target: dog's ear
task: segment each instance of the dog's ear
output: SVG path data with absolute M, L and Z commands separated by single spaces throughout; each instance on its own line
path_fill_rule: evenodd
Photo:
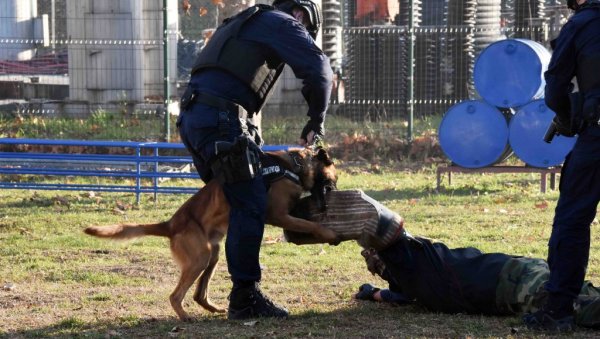
M 327 166 L 333 165 L 333 162 L 327 151 L 323 148 L 318 148 L 316 158 Z

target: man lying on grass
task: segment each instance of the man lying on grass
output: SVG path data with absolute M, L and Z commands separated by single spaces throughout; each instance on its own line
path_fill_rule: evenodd
M 449 249 L 445 244 L 410 235 L 404 228 L 404 223 L 402 218 L 359 190 L 349 191 L 332 191 L 327 194 L 325 211 L 318 209 L 317 204 L 308 197 L 303 199 L 293 214 L 315 221 L 334 230 L 342 240 L 356 240 L 364 249 L 362 253 L 366 260 L 369 271 L 378 275 L 389 283 L 389 289 L 380 289 L 368 284 L 363 284 L 356 295 L 357 299 L 389 302 L 399 304 L 418 303 L 435 312 L 498 315 L 514 315 L 534 312 L 544 304 L 547 295 L 543 287 L 549 276 L 548 264 L 543 260 L 497 253 L 485 254 L 473 247 Z M 587 282 L 583 285 L 576 307 L 575 323 L 580 326 L 591 327 L 600 327 L 600 289 Z M 296 233 L 286 232 L 287 241 L 299 244 L 312 243 L 311 239 Z
M 400 239 L 386 248 L 379 251 L 372 248 L 366 249 L 361 252 L 367 263 L 367 267 L 371 273 L 376 274 L 388 282 L 390 288 L 380 289 L 369 284 L 361 285 L 355 297 L 362 300 L 380 301 L 398 304 L 418 303 L 435 312 L 498 315 L 514 315 L 536 312 L 545 302 L 548 294 L 543 287 L 549 276 L 549 267 L 543 259 L 513 256 L 501 253 L 493 253 L 485 254 L 474 247 L 449 249 L 445 244 L 418 237 Z M 578 326 L 600 328 L 600 288 L 595 287 L 589 282 L 584 282 L 575 306 L 576 312 L 573 320 Z

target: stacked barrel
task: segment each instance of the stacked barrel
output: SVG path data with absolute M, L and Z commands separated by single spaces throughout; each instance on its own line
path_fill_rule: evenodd
M 441 122 L 438 133 L 442 150 L 455 165 L 468 168 L 477 168 L 490 166 L 503 161 L 513 153 L 529 166 L 545 168 L 560 165 L 575 143 L 575 139 L 558 136 L 549 144 L 542 141 L 546 130 L 556 114 L 546 106 L 543 99 L 545 83 L 543 75 L 548 66 L 551 54 L 545 47 L 534 41 L 522 39 L 505 39 L 491 44 L 480 53 L 475 63 L 473 74 L 474 86 L 481 99 L 463 101 L 449 108 Z

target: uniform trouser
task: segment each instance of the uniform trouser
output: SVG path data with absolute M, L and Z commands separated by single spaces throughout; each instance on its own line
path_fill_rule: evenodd
M 548 295 L 543 286 L 548 280 L 550 273 L 547 263 L 541 259 L 527 258 L 523 257 L 509 260 L 504 266 L 499 276 L 496 294 L 497 309 L 503 314 L 519 314 L 536 311 L 546 302 Z M 575 321 L 577 325 L 587 327 L 600 327 L 600 288 L 594 286 L 589 282 L 585 282 L 580 287 L 575 301 L 576 309 Z
M 259 253 L 264 229 L 267 195 L 262 176 L 258 175 L 255 179 L 229 184 L 223 184 L 224 193 L 230 206 L 229 225 L 225 245 L 228 268 L 231 278 L 235 285 L 250 282 L 260 281 L 261 275 L 259 260 Z M 178 122 L 181 139 L 192 156 L 198 172 L 205 183 L 213 178 L 209 166 L 214 157 L 214 141 L 234 141 L 235 137 L 243 134 L 238 118 L 230 118 L 231 124 L 228 134 L 224 135 L 219 130 L 215 123 L 218 110 L 201 104 L 196 104 L 188 111 L 183 112 Z
M 569 311 L 582 286 L 587 268 L 590 244 L 590 226 L 596 214 L 598 203 L 600 199 L 600 126 L 594 126 L 586 129 L 580 134 L 572 151 L 567 157 L 561 173 L 560 186 L 560 195 L 556 208 L 552 232 L 549 242 L 548 262 L 550 270 L 550 277 L 544 288 L 549 292 L 547 308 L 561 312 Z

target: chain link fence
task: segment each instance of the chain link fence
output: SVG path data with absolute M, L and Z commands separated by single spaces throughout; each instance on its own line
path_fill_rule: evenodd
M 173 114 L 178 114 L 177 99 L 188 81 L 190 68 L 211 30 L 225 17 L 249 5 L 254 1 L 171 0 L 5 0 L 0 5 L 0 131 L 1 137 L 21 137 L 132 140 L 177 140 Z M 328 138 L 340 140 L 353 133 L 379 134 L 383 139 L 407 137 L 414 127 L 419 131 L 433 129 L 449 107 L 463 100 L 479 98 L 473 83 L 473 67 L 478 54 L 491 43 L 502 39 L 513 38 L 535 40 L 547 48 L 570 14 L 561 0 L 369 0 L 322 0 L 324 23 L 320 42 L 329 57 L 336 76 L 328 118 Z M 288 70 L 281 80 L 273 99 L 263 112 L 262 126 L 268 144 L 295 142 L 305 119 L 306 106 L 298 90 L 301 85 Z

